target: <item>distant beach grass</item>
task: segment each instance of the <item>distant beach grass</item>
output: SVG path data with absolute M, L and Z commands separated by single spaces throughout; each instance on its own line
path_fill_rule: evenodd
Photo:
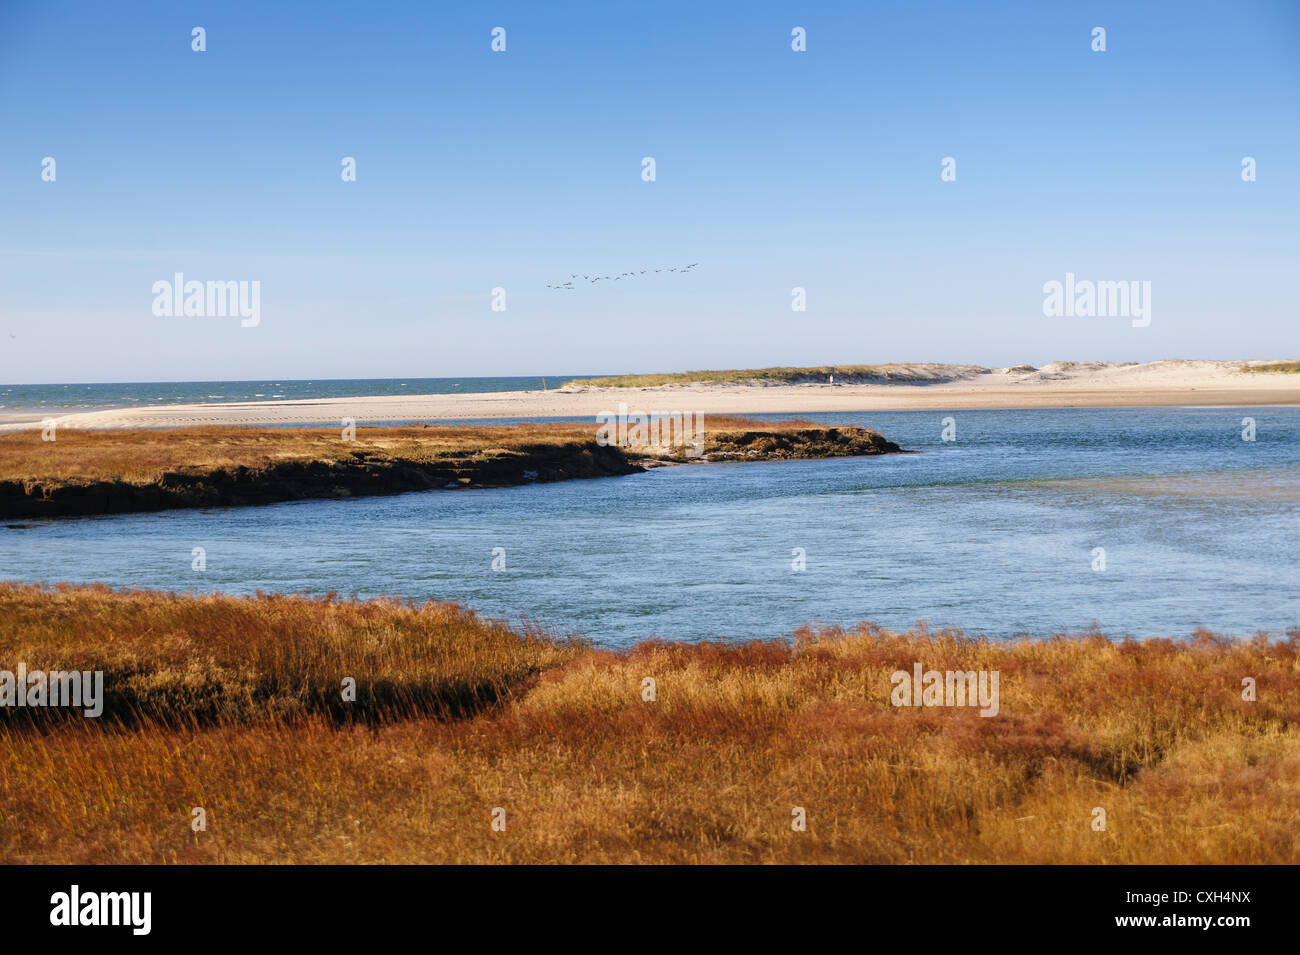
M 916 366 L 900 364 L 775 367 L 754 369 L 689 371 L 676 373 L 650 374 L 637 374 L 565 380 L 564 387 L 641 388 L 680 384 L 794 384 L 812 382 L 828 382 L 831 377 L 845 383 L 864 381 L 894 381 L 898 382 L 951 380 L 952 374 L 946 376 L 919 372 Z M 971 366 L 945 366 L 958 372 L 978 370 Z
M 1240 369 L 1243 373 L 1254 374 L 1295 374 L 1300 373 L 1300 361 L 1288 361 L 1254 365 L 1246 365 Z
M 115 702 L 101 719 L 0 709 L 0 860 L 6 863 L 709 862 L 1024 863 L 1300 863 L 1300 633 L 1283 640 L 1221 638 L 1203 632 L 1190 641 L 1114 641 L 1090 634 L 1039 641 L 986 641 L 920 629 L 900 634 L 874 628 L 802 630 L 791 638 L 731 645 L 648 642 L 619 654 L 538 633 L 518 633 L 449 605 L 271 596 L 194 596 L 11 584 L 0 586 L 0 667 L 102 668 Z M 891 672 L 926 668 L 1001 672 L 1001 712 L 989 719 L 966 707 L 898 707 L 890 704 Z M 196 806 L 207 812 L 206 832 L 189 827 Z M 356 680 L 357 702 L 341 699 L 346 678 Z M 1242 700 L 1246 677 L 1257 684 L 1257 700 Z M 806 831 L 791 826 L 802 809 Z

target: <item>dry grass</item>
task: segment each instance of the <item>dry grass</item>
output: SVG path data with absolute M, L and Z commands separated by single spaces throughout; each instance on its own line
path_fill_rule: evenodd
M 395 680 L 495 679 L 514 689 L 471 715 L 381 707 L 371 723 L 346 722 L 331 708 L 274 706 L 284 693 L 247 694 L 230 721 L 185 726 L 79 720 L 0 725 L 0 862 L 867 862 L 1300 863 L 1300 639 L 1114 642 L 1093 635 L 1036 642 L 980 642 L 950 634 L 822 631 L 787 641 L 732 646 L 649 643 L 619 654 L 511 636 L 450 608 L 277 598 L 185 598 L 73 588 L 45 597 L 32 587 L 0 588 L 4 667 L 18 661 L 129 660 L 137 676 L 163 679 L 186 662 L 247 688 L 251 679 L 229 670 L 242 660 L 284 685 L 373 670 Z M 931 668 L 999 670 L 1002 712 L 987 720 L 964 708 L 894 708 L 889 675 L 918 661 Z M 189 830 L 190 806 L 209 812 L 207 832 Z M 791 831 L 793 806 L 807 809 L 808 831 Z M 1239 697 L 1245 675 L 1259 682 L 1256 703 Z M 654 677 L 659 699 L 642 701 L 643 678 Z M 506 809 L 506 832 L 489 826 L 494 807 Z M 1106 832 L 1089 826 L 1098 805 L 1107 811 Z M 180 715 L 193 698 L 174 695 Z

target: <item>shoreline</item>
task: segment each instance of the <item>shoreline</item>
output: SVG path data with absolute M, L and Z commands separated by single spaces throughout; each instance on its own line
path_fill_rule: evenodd
M 833 383 L 764 384 L 760 383 L 673 384 L 644 387 L 594 387 L 575 385 L 556 390 L 384 396 L 165 405 L 80 411 L 72 413 L 0 412 L 0 432 L 39 429 L 46 416 L 55 419 L 56 427 L 80 429 L 131 429 L 230 426 L 334 425 L 349 417 L 359 424 L 383 422 L 522 420 L 545 418 L 589 418 L 614 411 L 621 402 L 634 411 L 690 412 L 711 415 L 787 415 L 921 410 L 940 411 L 1066 408 L 1300 406 L 1300 374 L 1251 374 L 1240 372 L 1241 362 L 1165 361 L 1141 364 L 1065 363 L 1027 371 L 1020 368 L 955 372 L 926 381 L 916 379 L 849 384 Z M 970 366 L 924 366 L 929 370 Z
M 274 402 L 162 406 L 77 412 L 54 416 L 57 428 L 100 430 L 159 429 L 213 426 L 260 427 L 334 425 L 347 416 L 362 424 L 385 425 L 421 421 L 493 422 L 591 418 L 615 409 L 619 400 L 638 410 L 723 415 L 785 415 L 906 411 L 996 411 L 1104 408 L 1175 408 L 1300 407 L 1300 388 L 1266 388 L 1103 393 L 1084 391 L 1025 392 L 940 390 L 933 386 L 836 387 L 831 395 L 802 390 L 813 386 L 773 386 L 745 390 L 623 389 L 567 395 L 557 401 L 532 392 L 495 392 L 496 401 L 477 401 L 442 395 L 410 396 L 395 400 L 379 397 L 315 399 L 309 402 Z M 40 430 L 48 414 L 0 412 L 0 432 Z

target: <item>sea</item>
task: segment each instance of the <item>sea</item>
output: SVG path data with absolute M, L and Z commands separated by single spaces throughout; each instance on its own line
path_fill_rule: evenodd
M 565 381 L 597 375 L 550 376 L 294 380 L 120 383 L 83 383 L 0 385 L 0 413 L 65 413 L 161 405 L 285 400 L 289 401 L 320 398 L 438 394 L 468 394 L 492 392 L 541 390 L 560 386 Z

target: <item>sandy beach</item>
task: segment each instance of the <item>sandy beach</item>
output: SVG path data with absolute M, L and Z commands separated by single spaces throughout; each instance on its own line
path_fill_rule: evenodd
M 185 404 L 81 412 L 55 417 L 58 428 L 164 428 L 215 425 L 268 426 L 302 424 L 335 424 L 347 418 L 365 422 L 582 417 L 617 411 L 620 401 L 633 411 L 688 411 L 709 414 L 798 414 L 822 412 L 1156 406 L 1259 406 L 1300 404 L 1300 374 L 1243 374 L 1241 361 L 1194 361 L 1170 360 L 1145 363 L 1054 363 L 1042 367 L 970 370 L 970 366 L 916 365 L 933 379 L 924 383 L 887 382 L 866 384 L 810 383 L 787 385 L 676 385 L 648 388 L 567 388 L 544 391 L 327 398 L 298 401 Z M 41 414 L 13 414 L 0 417 L 0 431 L 39 428 Z

